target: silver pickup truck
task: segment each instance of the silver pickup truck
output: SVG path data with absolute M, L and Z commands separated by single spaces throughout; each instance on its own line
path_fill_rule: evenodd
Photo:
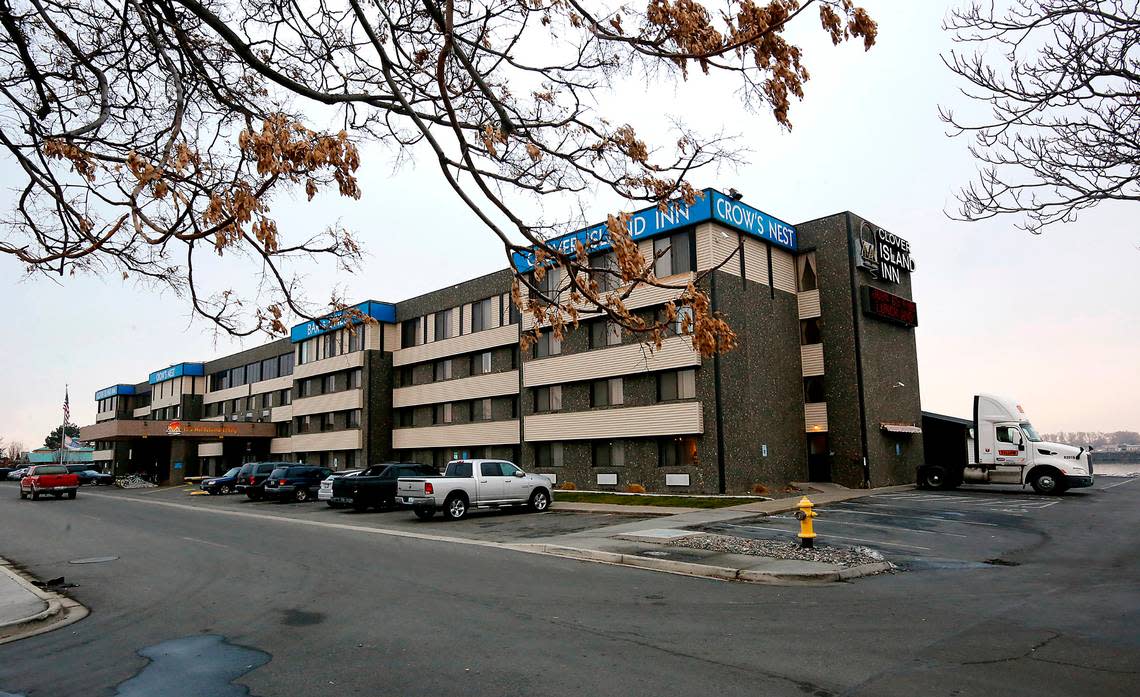
M 450 461 L 443 476 L 429 477 L 401 477 L 397 483 L 397 500 L 413 508 L 415 515 L 424 520 L 430 519 L 437 510 L 442 510 L 446 518 L 456 520 L 463 518 L 471 508 L 495 508 L 511 505 L 526 505 L 536 512 L 547 511 L 552 501 L 552 486 L 550 480 L 540 475 L 525 473 L 514 464 L 502 460 L 475 459 Z

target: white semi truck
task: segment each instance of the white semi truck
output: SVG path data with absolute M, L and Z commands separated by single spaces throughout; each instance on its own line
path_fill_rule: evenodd
M 1040 494 L 1059 494 L 1071 488 L 1093 486 L 1093 469 L 1088 449 L 1041 440 L 1021 405 L 1009 398 L 988 394 L 975 395 L 972 421 L 923 413 L 924 464 L 918 468 L 917 479 L 920 488 L 947 489 L 964 484 L 1008 484 L 1029 485 Z

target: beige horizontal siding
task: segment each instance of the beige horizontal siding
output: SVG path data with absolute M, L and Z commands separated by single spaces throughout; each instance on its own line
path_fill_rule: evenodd
M 251 383 L 249 386 L 252 394 L 260 394 L 268 392 L 275 392 L 279 390 L 291 388 L 293 383 L 293 375 L 289 375 Z
M 708 223 L 698 226 L 696 236 L 697 257 L 696 262 L 696 271 L 705 271 L 723 262 L 737 251 L 738 245 L 738 235 L 736 231 L 717 225 Z M 734 256 L 732 260 L 720 267 L 720 272 L 740 276 L 739 257 Z
M 682 290 L 643 285 L 635 289 L 623 303 L 627 309 L 633 310 L 662 304 L 679 296 Z M 659 280 L 665 283 L 676 286 L 687 286 L 695 276 L 694 272 L 674 275 Z M 579 321 L 584 321 L 601 315 L 596 312 L 591 313 L 582 310 L 579 315 Z M 534 326 L 533 319 L 529 314 L 524 314 L 522 319 L 524 329 L 528 329 Z M 547 322 L 540 326 L 548 326 Z
M 745 265 L 745 276 L 748 280 L 766 285 L 771 283 L 768 272 L 767 255 L 767 244 L 745 235 L 743 242 Z
M 280 454 L 291 453 L 293 452 L 292 439 L 288 437 L 282 438 L 274 438 L 270 440 L 270 445 L 269 452 L 272 454 Z
M 299 416 L 362 408 L 363 402 L 363 389 L 350 389 L 337 392 L 299 399 L 293 399 L 291 416 Z
M 396 324 L 382 324 L 383 338 L 383 346 L 386 351 L 392 351 L 400 348 L 401 338 L 401 334 L 400 325 Z M 368 346 L 365 348 L 374 349 L 378 349 L 379 347 Z
M 461 306 L 462 310 L 462 317 L 460 323 L 460 331 L 456 333 L 464 335 L 472 333 L 472 307 L 470 303 L 468 303 Z M 457 308 L 456 312 L 458 315 L 459 311 Z
M 292 404 L 281 406 L 271 408 L 270 419 L 273 422 L 282 422 L 291 420 L 293 413 Z
M 138 408 L 133 410 L 132 415 L 135 418 L 142 418 L 150 415 L 151 411 L 150 405 Z
M 152 392 L 152 397 L 151 410 L 177 405 L 181 402 L 182 394 L 180 389 L 176 389 L 173 394 L 167 395 L 161 398 L 153 398 L 153 395 L 157 394 L 157 391 Z
M 794 256 L 785 250 L 773 247 L 772 251 L 773 279 L 773 285 L 775 289 L 792 293 L 796 293 L 795 267 Z
M 113 459 L 114 453 L 113 449 L 107 449 L 103 450 L 97 450 L 92 453 L 93 461 L 99 462 L 106 461 L 110 461 Z
M 482 422 L 414 428 L 394 429 L 393 434 L 393 447 L 400 450 L 418 448 L 426 448 L 456 446 L 475 446 L 519 443 L 519 425 L 517 420 Z
M 818 289 L 816 290 L 804 291 L 797 294 L 799 313 L 799 319 L 805 319 L 819 317 L 821 314 L 820 297 Z
M 248 396 L 250 392 L 250 385 L 242 385 L 206 393 L 203 397 L 203 404 L 211 404 Z M 291 378 L 289 378 L 289 385 L 291 388 Z
M 497 294 L 491 297 L 491 320 L 488 329 L 500 327 L 500 319 L 503 303 L 503 295 Z
M 199 457 L 215 457 L 223 455 L 223 443 L 219 442 L 215 443 L 202 443 L 198 445 L 198 451 L 197 453 Z
M 701 365 L 701 355 L 693 350 L 690 337 L 676 336 L 665 339 L 660 350 L 650 353 L 649 349 L 640 344 L 632 344 L 524 362 L 524 384 L 528 387 L 571 382 Z
M 393 366 L 402 366 L 462 354 L 480 351 L 499 346 L 518 343 L 518 325 L 507 325 L 499 328 L 486 330 L 435 342 L 392 351 Z
M 435 341 L 435 313 L 427 314 L 422 318 L 422 322 L 426 322 L 426 338 L 425 343 L 431 343 Z
M 296 366 L 294 370 L 293 379 L 300 379 L 317 375 L 363 366 L 364 351 L 353 352 Z
M 828 431 L 828 426 L 827 405 L 825 401 L 818 403 L 809 403 L 805 404 L 805 430 L 811 432 Z
M 697 226 L 696 231 L 696 240 L 695 244 L 696 250 L 696 269 L 700 271 L 708 269 L 713 265 L 712 258 L 712 242 L 713 226 L 709 223 L 704 223 Z
M 551 441 L 614 438 L 666 436 L 681 434 L 695 434 L 703 432 L 703 410 L 701 402 L 683 402 L 648 406 L 533 415 L 525 418 L 524 429 L 526 441 Z
M 299 434 L 291 436 L 291 452 L 304 452 L 334 450 L 353 450 L 360 449 L 362 441 L 360 429 L 350 429 L 346 430 Z
M 418 405 L 517 394 L 519 390 L 518 370 L 425 384 L 393 389 L 393 407 L 397 408 Z
M 809 376 L 824 375 L 823 344 L 809 344 L 801 347 L 802 376 Z

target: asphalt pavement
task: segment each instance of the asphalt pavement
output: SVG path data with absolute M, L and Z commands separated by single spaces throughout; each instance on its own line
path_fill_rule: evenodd
M 1048 499 L 994 490 L 945 492 L 952 498 L 866 498 L 821 510 L 820 533 L 866 539 L 883 550 L 891 542 L 930 549 L 895 549 L 899 559 L 968 561 L 957 565 L 915 564 L 907 571 L 818 587 L 776 587 L 724 582 L 367 530 L 398 514 L 346 514 L 327 524 L 316 503 L 293 507 L 232 501 L 161 500 L 166 494 L 83 490 L 76 501 L 18 501 L 13 486 L 0 486 L 1 554 L 41 578 L 62 576 L 79 586 L 67 592 L 92 610 L 86 619 L 56 631 L 0 646 L 0 691 L 36 697 L 147 694 L 221 695 L 239 685 L 264 697 L 282 695 L 757 695 L 1135 695 L 1140 693 L 1140 559 L 1132 533 L 1140 524 L 1140 480 L 1101 478 L 1097 490 Z M 410 530 L 442 529 L 468 542 L 509 536 L 511 525 L 542 533 L 557 514 L 501 514 Z M 597 522 L 566 519 L 566 530 Z M 1051 505 L 1014 504 L 1023 497 Z

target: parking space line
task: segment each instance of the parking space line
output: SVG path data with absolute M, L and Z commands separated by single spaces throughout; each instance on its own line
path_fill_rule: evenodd
M 1133 482 L 1140 478 L 1134 477 L 1126 479 L 1125 481 L 1115 483 L 1101 488 L 1101 490 L 1105 490 Z
M 837 535 L 827 534 L 828 538 L 840 539 L 861 542 L 874 545 L 880 545 L 929 551 L 931 548 L 914 545 L 910 545 L 899 543 L 891 543 Z M 747 525 L 727 524 L 728 526 L 736 528 L 767 530 L 785 533 L 791 533 L 796 531 L 780 528 L 763 526 Z
M 912 520 L 923 520 L 952 523 L 958 524 L 994 527 L 1001 527 L 997 524 L 974 521 L 967 521 L 950 518 L 943 518 L 928 516 L 907 516 L 890 513 L 861 511 L 856 510 L 833 508 L 820 509 L 824 512 L 843 513 L 859 515 L 880 516 Z
M 901 528 L 893 526 L 872 524 L 868 523 L 860 523 L 849 521 L 843 521 L 829 520 L 827 521 L 817 521 L 815 524 L 820 527 L 824 528 L 831 524 L 863 527 L 900 533 L 909 533 L 954 536 L 964 538 L 968 536 L 964 534 L 907 528 Z

